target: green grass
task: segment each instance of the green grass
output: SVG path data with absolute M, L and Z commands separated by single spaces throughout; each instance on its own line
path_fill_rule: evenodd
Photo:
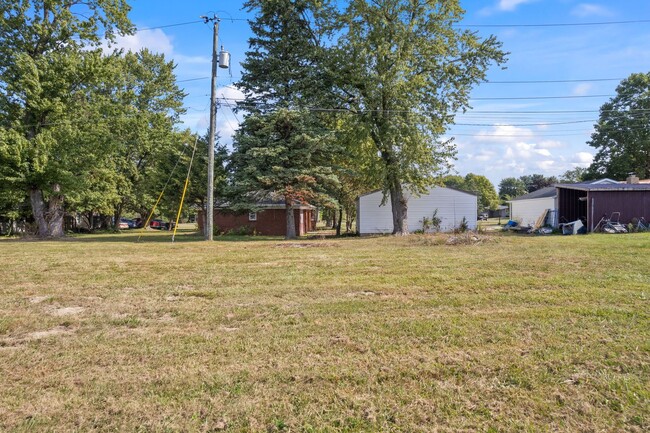
M 285 241 L 275 238 L 222 237 L 209 245 L 190 233 L 181 233 L 171 245 L 169 233 L 146 233 L 139 243 L 132 233 L 75 237 L 60 242 L 0 241 L 0 431 L 98 431 L 363 432 L 464 431 L 505 432 L 648 431 L 650 427 L 650 234 L 529 237 L 498 235 L 474 245 L 445 245 L 445 235 Z

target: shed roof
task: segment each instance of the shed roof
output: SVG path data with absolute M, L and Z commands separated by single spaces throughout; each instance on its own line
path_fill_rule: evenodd
M 555 187 L 545 187 L 527 194 L 512 199 L 509 201 L 515 201 L 535 199 L 555 197 L 557 193 Z
M 452 187 L 442 186 L 437 185 L 433 185 L 427 188 L 438 188 L 447 189 L 470 195 L 477 196 L 478 196 L 478 193 L 464 190 Z M 376 189 L 365 193 L 361 194 L 357 197 L 357 199 L 379 192 L 384 191 L 381 189 Z M 406 187 L 404 184 L 402 188 Z
M 609 184 L 576 183 L 578 184 L 560 184 L 554 185 L 558 188 L 586 191 L 650 191 L 650 184 L 629 184 L 625 183 Z

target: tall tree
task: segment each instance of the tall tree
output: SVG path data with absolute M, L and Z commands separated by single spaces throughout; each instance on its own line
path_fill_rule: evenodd
M 74 175 L 74 155 L 80 151 L 79 146 L 84 144 L 73 141 L 74 131 L 71 125 L 81 120 L 77 117 L 81 111 L 75 109 L 78 101 L 84 100 L 77 95 L 86 93 L 85 87 L 97 74 L 98 54 L 88 49 L 98 45 L 103 37 L 111 40 L 116 32 L 124 33 L 133 30 L 127 16 L 129 8 L 124 0 L 89 0 L 84 2 L 63 0 L 1 0 L 0 5 L 3 12 L 0 21 L 0 108 L 2 127 L 12 132 L 3 135 L 1 146 L 14 148 L 10 153 L 18 157 L 17 171 L 13 175 L 29 194 L 33 215 L 38 227 L 38 234 L 43 237 L 63 235 L 63 206 L 66 189 Z
M 239 84 L 245 94 L 245 101 L 239 106 L 249 112 L 236 136 L 230 168 L 233 179 L 233 191 L 238 195 L 232 198 L 249 207 L 252 194 L 261 192 L 277 194 L 285 198 L 287 221 L 287 238 L 295 237 L 293 203 L 324 199 L 326 185 L 336 181 L 331 166 L 332 149 L 324 145 L 328 142 L 324 136 L 327 132 L 322 128 L 324 116 L 304 108 L 319 103 L 329 91 L 322 66 L 325 58 L 325 41 L 331 33 L 330 21 L 334 11 L 328 0 L 248 0 L 244 6 L 249 12 L 255 12 L 255 19 L 250 22 L 253 35 L 249 40 L 250 48 L 242 65 L 244 69 Z
M 197 137 L 188 131 L 176 132 L 175 147 L 162 154 L 155 168 L 154 181 L 150 190 L 157 195 L 167 185 L 159 207 L 159 215 L 173 215 L 177 212 L 189 166 L 192 163 L 188 187 L 185 198 L 185 208 L 189 214 L 194 209 L 205 209 L 206 205 L 207 163 L 208 155 L 201 149 L 207 149 L 208 143 L 208 134 L 199 137 L 196 143 L 196 149 L 193 164 L 190 160 Z M 213 183 L 217 197 L 224 197 L 226 193 L 226 166 L 228 154 L 225 145 L 219 144 L 219 137 L 214 150 L 215 160 L 214 178 Z
M 415 193 L 423 192 L 425 187 L 434 183 L 436 175 L 447 170 L 456 151 L 452 140 L 441 141 L 440 137 L 454 120 L 455 113 L 469 109 L 469 95 L 473 86 L 484 80 L 486 71 L 490 65 L 505 62 L 505 56 L 500 44 L 493 36 L 483 39 L 473 32 L 460 30 L 455 26 L 462 18 L 464 13 L 457 0 L 440 0 L 421 2 L 406 0 L 351 0 L 342 19 L 345 24 L 334 58 L 337 66 L 330 69 L 340 100 L 340 106 L 354 112 L 358 129 L 364 132 L 374 145 L 371 155 L 381 161 L 382 187 L 391 204 L 394 234 L 407 234 L 407 201 L 404 191 L 405 187 Z
M 242 77 L 238 85 L 244 92 L 246 97 L 243 108 L 249 111 L 266 111 L 270 109 L 297 107 L 304 107 L 320 99 L 330 87 L 324 81 L 326 76 L 323 67 L 327 51 L 324 46 L 332 32 L 331 22 L 336 13 L 329 0 L 249 0 L 244 3 L 244 8 L 256 14 L 250 24 L 253 35 L 249 40 L 249 50 L 243 63 Z
M 513 177 L 509 177 L 501 180 L 499 184 L 499 198 L 503 200 L 509 200 L 511 199 L 527 193 L 527 189 L 526 184 L 523 180 Z
M 559 181 L 563 183 L 573 183 L 582 182 L 586 180 L 589 172 L 589 168 L 579 167 L 575 167 L 575 168 L 568 170 L 561 175 Z
M 114 169 L 118 176 L 116 188 L 120 198 L 115 204 L 112 211 L 115 224 L 119 224 L 120 217 L 125 210 L 144 214 L 153 206 L 156 196 L 157 167 L 171 154 L 178 156 L 177 149 L 189 140 L 185 135 L 174 133 L 174 128 L 179 121 L 180 114 L 184 113 L 182 102 L 185 95 L 177 86 L 174 71 L 175 63 L 166 61 L 163 54 L 155 54 L 145 49 L 138 52 L 116 53 L 112 56 L 112 79 L 106 83 L 105 90 L 109 104 L 106 110 L 111 110 L 108 121 L 110 126 L 108 137 L 112 151 Z
M 556 183 L 558 183 L 558 179 L 554 176 L 546 177 L 541 174 L 534 174 L 530 175 L 524 175 L 519 178 L 526 186 L 527 193 L 530 193 L 545 187 L 551 186 Z
M 634 73 L 620 83 L 616 90 L 616 96 L 602 106 L 600 110 L 599 120 L 588 144 L 598 150 L 589 171 L 591 177 L 599 177 L 604 176 L 615 179 L 625 179 L 629 173 L 634 173 L 641 178 L 650 177 L 650 72 L 646 73 Z
M 442 182 L 446 187 L 458 189 L 463 190 L 467 190 L 467 188 L 465 180 L 466 179 L 459 175 L 447 175 L 442 178 Z
M 478 175 L 470 173 L 465 176 L 465 188 L 469 191 L 474 192 L 478 194 L 478 202 L 479 210 L 496 209 L 499 203 L 498 196 L 494 187 L 488 178 L 482 175 Z
M 235 208 L 246 209 L 255 209 L 258 198 L 279 197 L 284 199 L 286 207 L 286 238 L 291 239 L 296 237 L 293 207 L 295 203 L 315 203 L 328 201 L 329 197 L 325 193 L 328 187 L 338 182 L 332 170 L 325 162 L 329 160 L 329 144 L 317 132 L 313 133 L 315 126 L 309 123 L 311 118 L 307 113 L 283 109 L 264 114 L 252 114 L 245 118 L 234 139 L 234 150 L 230 160 L 229 169 L 232 177 L 231 182 L 233 203 Z

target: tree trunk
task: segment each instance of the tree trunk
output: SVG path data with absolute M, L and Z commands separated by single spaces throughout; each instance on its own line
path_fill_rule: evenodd
M 297 237 L 296 234 L 295 223 L 294 210 L 290 200 L 286 200 L 286 231 L 285 239 L 294 239 Z
M 113 229 L 115 230 L 119 230 L 120 228 L 120 222 L 123 209 L 123 205 L 120 203 L 115 207 L 114 212 L 114 222 Z
M 396 176 L 391 176 L 390 185 L 390 189 L 391 207 L 393 219 L 393 230 L 392 234 L 404 236 L 409 234 L 407 219 L 407 201 L 404 195 L 402 186 Z
M 63 195 L 60 194 L 60 186 L 56 184 L 52 186 L 52 196 L 47 204 L 44 202 L 42 190 L 35 187 L 30 189 L 29 193 L 32 212 L 38 228 L 38 236 L 42 238 L 53 237 L 64 237 L 64 231 L 63 225 L 64 219 L 64 209 L 63 205 L 64 201 Z
M 341 227 L 342 221 L 343 209 L 341 208 L 339 208 L 338 215 L 338 221 L 336 227 L 336 236 L 340 236 L 341 234 Z
M 355 219 L 352 214 L 353 213 L 348 210 L 346 210 L 346 233 L 350 233 L 352 231 L 352 227 Z
M 38 232 L 38 237 L 44 238 L 48 236 L 48 229 L 45 217 L 45 204 L 43 200 L 42 191 L 38 188 L 31 188 L 29 192 L 32 211 L 37 226 Z
M 57 238 L 65 236 L 64 227 L 64 218 L 65 214 L 64 207 L 64 197 L 61 193 L 60 185 L 54 184 L 52 187 L 52 195 L 49 200 L 48 213 L 47 217 L 48 223 L 48 228 L 49 236 Z

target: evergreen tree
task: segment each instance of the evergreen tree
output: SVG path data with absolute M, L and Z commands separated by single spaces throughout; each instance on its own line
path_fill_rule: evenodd
M 324 116 L 305 109 L 323 100 L 329 91 L 322 66 L 325 58 L 324 42 L 331 30 L 329 23 L 334 11 L 329 2 L 320 0 L 250 0 L 245 3 L 246 10 L 257 13 L 250 25 L 254 36 L 248 40 L 250 48 L 242 65 L 244 69 L 239 84 L 246 96 L 240 107 L 251 113 L 244 120 L 235 138 L 234 150 L 229 167 L 232 178 L 232 201 L 242 207 L 254 207 L 254 198 L 262 194 L 278 195 L 286 200 L 287 238 L 295 237 L 293 205 L 297 202 L 327 201 L 325 192 L 328 186 L 336 182 L 331 165 L 333 148 L 326 146 L 328 142 L 323 124 Z
M 281 109 L 269 113 L 252 114 L 245 118 L 235 136 L 233 153 L 230 158 L 229 169 L 231 177 L 231 196 L 234 209 L 254 210 L 259 199 L 280 197 L 284 200 L 286 207 L 286 237 L 290 239 L 296 237 L 293 207 L 297 203 L 314 203 L 330 201 L 325 190 L 338 182 L 328 163 L 330 150 L 326 141 L 314 130 L 315 126 L 309 122 L 311 118 L 307 113 L 288 109 Z

